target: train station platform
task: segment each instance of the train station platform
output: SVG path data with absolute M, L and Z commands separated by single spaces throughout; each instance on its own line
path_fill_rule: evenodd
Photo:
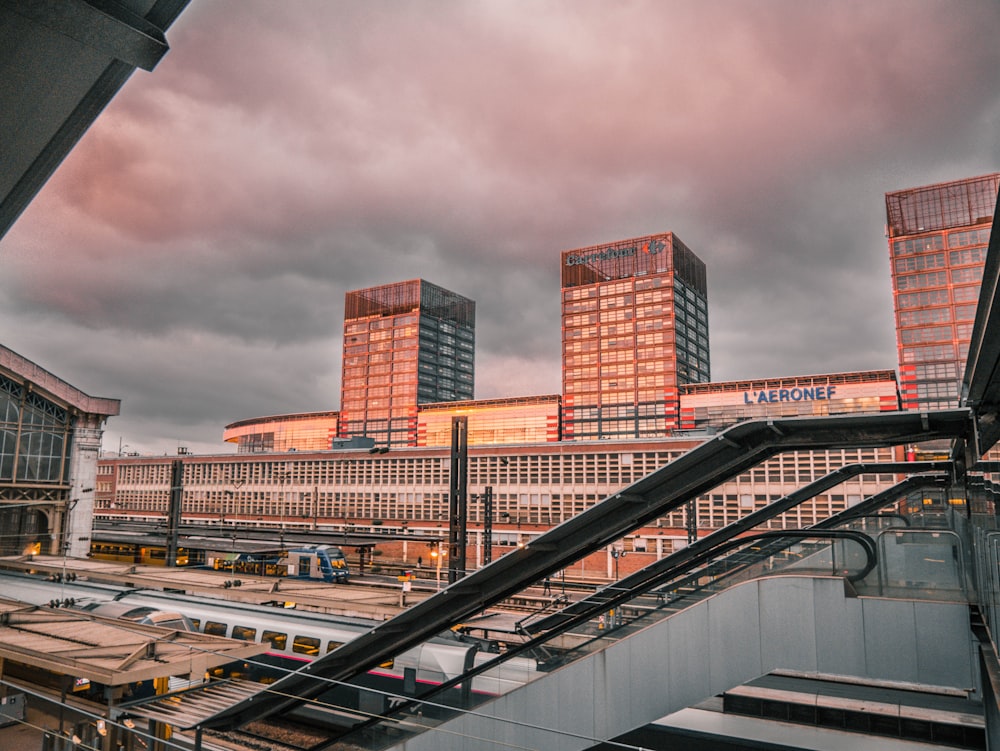
M 347 585 L 283 577 L 266 577 L 191 567 L 166 568 L 162 566 L 126 564 L 100 560 L 36 555 L 0 557 L 0 569 L 25 572 L 39 572 L 54 576 L 69 574 L 93 582 L 220 597 L 228 600 L 257 604 L 293 603 L 297 609 L 378 620 L 391 618 L 409 606 L 430 596 L 433 592 L 413 588 L 402 598 L 402 586 L 397 582 L 389 583 L 357 582 Z

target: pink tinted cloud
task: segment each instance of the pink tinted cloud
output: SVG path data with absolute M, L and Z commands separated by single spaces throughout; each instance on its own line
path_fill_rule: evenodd
M 210 232 L 225 237 L 264 233 L 280 236 L 303 224 L 318 229 L 382 217 L 428 219 L 453 226 L 534 222 L 539 206 L 590 214 L 596 198 L 612 210 L 658 192 L 733 193 L 787 180 L 805 165 L 816 170 L 866 139 L 910 138 L 909 123 L 927 109 L 926 97 L 947 90 L 962 99 L 975 54 L 954 62 L 954 46 L 975 33 L 980 11 L 956 18 L 938 3 L 830 4 L 776 3 L 753 7 L 735 4 L 628 3 L 617 6 L 587 2 L 464 6 L 301 3 L 296 14 L 268 3 L 194 5 L 172 34 L 173 51 L 157 70 L 109 109 L 65 166 L 59 185 L 65 200 L 143 240 Z M 920 119 L 923 128 L 937 127 L 944 114 Z

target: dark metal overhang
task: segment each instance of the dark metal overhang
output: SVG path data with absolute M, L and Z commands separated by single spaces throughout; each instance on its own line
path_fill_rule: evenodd
M 998 281 L 1000 281 L 1000 200 L 998 200 L 993 220 L 977 310 L 962 385 L 962 404 L 972 409 L 976 417 L 977 435 L 965 458 L 970 467 L 1000 439 L 1000 308 L 997 304 Z
M 190 0 L 62 0 L 53 3 L 42 0 L 0 0 L 0 134 L 0 240 L 136 68 L 152 70 L 169 48 L 164 33 L 184 9 Z

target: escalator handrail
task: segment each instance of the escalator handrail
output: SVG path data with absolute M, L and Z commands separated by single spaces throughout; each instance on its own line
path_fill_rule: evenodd
M 464 683 L 512 658 L 536 649 L 552 638 L 626 601 L 646 593 L 651 589 L 668 584 L 670 579 L 685 574 L 718 554 L 760 540 L 790 537 L 797 539 L 850 539 L 859 543 L 866 553 L 866 563 L 861 572 L 847 578 L 852 581 L 863 578 L 877 566 L 877 556 L 875 543 L 867 534 L 854 530 L 784 530 L 763 532 L 721 542 L 716 546 L 666 572 L 640 591 L 620 590 L 610 598 L 599 603 L 591 601 L 592 607 L 584 612 L 576 613 L 555 631 L 542 633 L 471 669 L 430 689 L 423 694 L 396 705 L 383 714 L 372 718 L 351 728 L 349 734 L 363 730 L 428 701 L 436 695 Z M 347 734 L 337 737 L 337 742 L 342 742 Z M 763 554 L 756 562 L 768 555 Z M 614 589 L 608 586 L 604 591 Z

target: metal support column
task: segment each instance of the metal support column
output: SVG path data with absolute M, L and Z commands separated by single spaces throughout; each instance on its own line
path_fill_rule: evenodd
M 457 416 L 452 418 L 452 428 L 450 486 L 449 499 L 450 503 L 449 524 L 449 558 L 448 583 L 453 584 L 465 575 L 467 524 L 467 495 L 468 451 L 467 447 L 468 421 L 467 416 Z
M 177 566 L 178 539 L 181 520 L 183 485 L 183 461 L 175 458 L 172 462 L 171 475 L 171 488 L 167 518 L 166 541 L 166 567 L 173 567 Z
M 484 556 L 483 561 L 485 566 L 492 562 L 492 540 L 493 504 L 493 490 L 492 486 L 486 487 L 482 496 L 483 502 L 483 532 L 484 540 L 483 544 Z

